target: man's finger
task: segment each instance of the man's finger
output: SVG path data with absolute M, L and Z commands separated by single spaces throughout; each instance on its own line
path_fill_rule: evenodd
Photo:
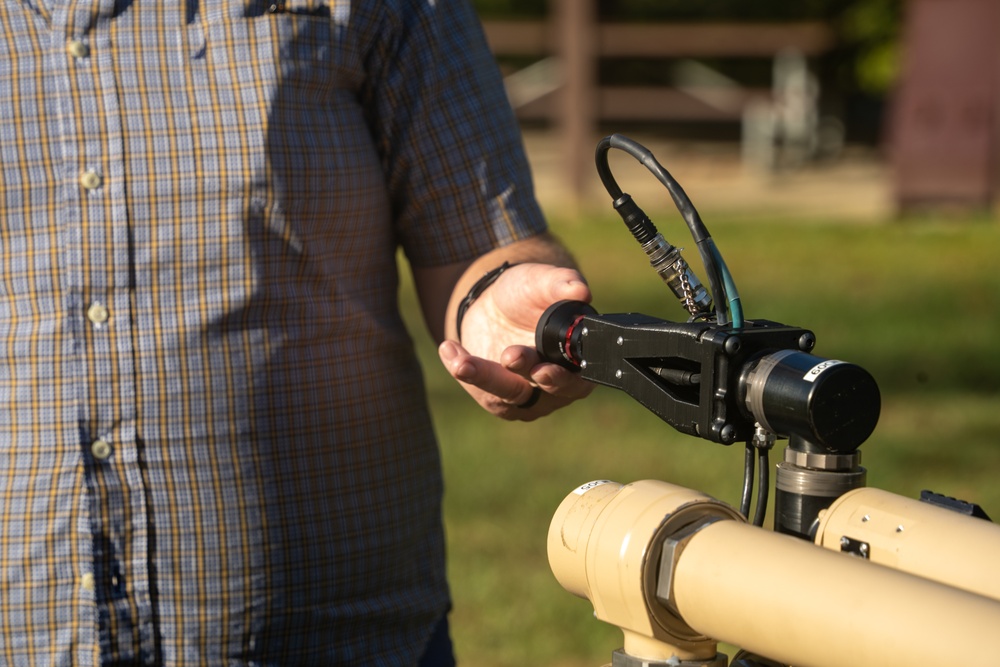
M 592 392 L 596 385 L 589 381 L 584 379 L 577 373 L 558 365 L 549 363 L 542 363 L 532 369 L 530 376 L 531 381 L 540 386 L 548 393 L 563 398 L 574 400 L 586 397 Z
M 460 381 L 473 386 L 511 405 L 518 405 L 527 401 L 532 395 L 532 385 L 526 378 L 505 368 L 501 364 L 484 359 L 472 356 L 454 341 L 445 341 L 439 348 L 439 356 L 452 376 Z

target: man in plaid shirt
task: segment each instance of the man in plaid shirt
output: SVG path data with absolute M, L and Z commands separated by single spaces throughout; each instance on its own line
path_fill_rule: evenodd
M 562 248 L 548 235 L 533 194 L 518 132 L 475 16 L 463 0 L 3 0 L 0 4 L 0 634 L 0 665 L 449 665 L 439 460 L 413 346 L 398 313 L 396 251 L 402 247 L 411 266 L 428 326 L 440 341 L 441 361 L 484 408 L 505 419 L 534 419 L 587 394 L 589 386 L 562 369 L 540 362 L 533 348 L 533 328 L 544 307 L 559 299 L 589 299 L 589 291 Z M 465 309 L 457 332 L 458 304 L 486 273 L 496 279 Z

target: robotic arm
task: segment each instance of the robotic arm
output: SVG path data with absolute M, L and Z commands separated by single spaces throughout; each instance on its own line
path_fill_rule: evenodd
M 725 445 L 746 442 L 747 459 L 740 511 L 697 491 L 650 479 L 623 485 L 604 480 L 587 483 L 569 494 L 553 516 L 548 539 L 549 562 L 557 579 L 568 591 L 592 601 L 596 617 L 622 628 L 625 647 L 613 654 L 612 667 L 726 667 L 727 659 L 715 649 L 718 640 L 744 647 L 729 667 L 949 664 L 991 664 L 1000 652 L 1000 580 L 994 570 L 1000 556 L 1000 528 L 976 511 L 939 497 L 918 501 L 867 488 L 858 448 L 873 432 L 880 414 L 880 392 L 871 374 L 854 364 L 812 355 L 816 337 L 808 330 L 764 320 L 745 320 L 732 277 L 699 216 L 679 185 L 645 148 L 616 134 L 599 143 L 596 166 L 617 210 L 656 271 L 690 315 L 686 321 L 675 322 L 633 313 L 602 315 L 583 302 L 563 301 L 547 309 L 536 328 L 536 346 L 544 358 L 576 371 L 589 380 L 624 391 L 679 432 Z M 642 162 L 666 186 L 695 240 L 708 276 L 707 288 L 611 175 L 606 156 L 611 148 L 624 150 Z M 777 468 L 774 531 L 761 530 L 767 503 L 767 453 L 777 438 L 789 440 Z M 759 460 L 758 498 L 752 526 L 748 523 L 755 450 Z M 976 638 L 974 650 L 961 637 Z

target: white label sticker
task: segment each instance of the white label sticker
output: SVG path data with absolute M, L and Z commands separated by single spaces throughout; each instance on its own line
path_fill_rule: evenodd
M 577 495 L 582 495 L 588 491 L 592 489 L 605 484 L 614 483 L 610 480 L 595 480 L 579 487 L 573 492 Z
M 808 371 L 806 373 L 803 377 L 804 380 L 808 382 L 814 382 L 821 373 L 827 369 L 833 366 L 845 363 L 847 362 L 836 360 L 826 360 L 815 366 Z

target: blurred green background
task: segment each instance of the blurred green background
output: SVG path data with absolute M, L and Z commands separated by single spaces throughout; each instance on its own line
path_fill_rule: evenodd
M 706 217 L 706 223 L 734 275 L 748 316 L 811 328 L 819 340 L 817 355 L 856 362 L 874 373 L 883 395 L 883 413 L 875 434 L 862 448 L 870 485 L 915 498 L 924 488 L 980 503 L 995 518 L 1000 516 L 1000 486 L 994 481 L 1000 468 L 1000 278 L 997 273 L 1000 226 L 988 220 L 926 218 L 862 224 L 831 220 L 769 221 Z M 441 368 L 430 340 L 419 337 L 445 462 L 446 510 L 456 649 L 461 663 L 486 667 L 603 665 L 621 642 L 620 632 L 593 619 L 589 604 L 562 591 L 549 571 L 544 548 L 548 523 L 561 499 L 582 482 L 604 478 L 625 482 L 652 477 L 701 490 L 732 504 L 739 504 L 743 451 L 681 435 L 621 392 L 600 386 L 590 398 L 546 419 L 527 424 L 499 422 L 479 410 Z M 683 319 L 683 312 L 647 264 L 644 256 L 616 216 L 598 212 L 573 219 L 552 218 L 553 227 L 573 250 L 595 293 L 594 306 L 601 312 L 642 312 L 667 319 Z M 678 246 L 687 228 L 664 212 L 657 225 Z M 410 311 L 415 331 L 420 329 L 417 312 Z

